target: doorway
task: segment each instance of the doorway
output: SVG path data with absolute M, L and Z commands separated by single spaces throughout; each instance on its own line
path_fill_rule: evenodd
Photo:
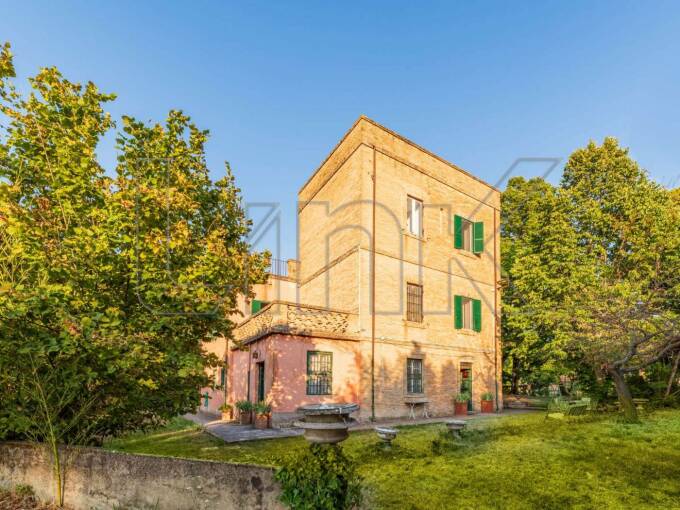
M 468 408 L 468 412 L 473 412 L 472 391 L 472 368 L 470 364 L 462 363 L 460 369 L 460 393 L 467 393 L 470 397 L 467 402 Z
M 257 401 L 259 402 L 265 400 L 265 362 L 257 362 Z

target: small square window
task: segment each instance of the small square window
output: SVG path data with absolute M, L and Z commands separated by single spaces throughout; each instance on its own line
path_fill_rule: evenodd
M 423 359 L 407 358 L 407 393 L 412 394 L 419 394 L 423 393 Z
M 422 220 L 423 210 L 422 201 L 408 195 L 407 200 L 407 224 L 409 233 L 416 236 L 421 237 L 423 233 L 422 230 Z

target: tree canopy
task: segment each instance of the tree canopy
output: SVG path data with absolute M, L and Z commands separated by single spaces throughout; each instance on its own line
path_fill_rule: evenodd
M 614 138 L 606 138 L 600 146 L 592 142 L 570 155 L 560 185 L 554 186 L 542 179 L 512 178 L 502 198 L 502 262 L 507 284 L 503 297 L 503 329 L 506 375 L 516 389 L 519 380 L 530 383 L 555 381 L 557 375 L 570 375 L 583 370 L 586 353 L 579 328 L 574 319 L 577 311 L 596 313 L 598 307 L 593 299 L 596 290 L 624 285 L 630 288 L 628 295 L 638 295 L 650 300 L 662 292 L 663 300 L 655 299 L 655 306 L 671 314 L 679 312 L 680 238 L 680 209 L 677 194 L 652 181 Z M 589 342 L 598 343 L 597 337 L 591 334 Z M 590 325 L 597 322 L 591 315 Z M 616 300 L 604 300 L 613 305 Z
M 42 433 L 35 420 L 51 415 L 60 428 L 60 441 L 116 433 L 148 425 L 196 408 L 199 388 L 207 384 L 204 367 L 216 361 L 202 350 L 202 342 L 231 332 L 237 294 L 263 278 L 268 254 L 251 252 L 247 240 L 250 226 L 240 202 L 240 194 L 228 165 L 225 177 L 213 183 L 210 178 L 204 155 L 208 131 L 199 130 L 182 111 L 171 111 L 164 123 L 151 125 L 123 116 L 116 143 L 119 155 L 115 171 L 108 174 L 98 161 L 96 150 L 103 137 L 117 126 L 105 108 L 116 96 L 99 91 L 91 81 L 84 85 L 68 81 L 56 68 L 45 68 L 29 80 L 30 92 L 23 96 L 13 84 L 14 70 L 9 44 L 4 45 L 0 59 L 0 111 L 3 117 L 0 151 L 0 436 L 33 437 Z M 38 385 L 45 389 L 40 399 Z

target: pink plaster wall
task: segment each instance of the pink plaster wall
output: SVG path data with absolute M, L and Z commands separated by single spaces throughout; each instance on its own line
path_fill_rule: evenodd
M 250 352 L 238 351 L 230 351 L 230 392 L 229 396 L 232 401 L 246 398 L 248 369 L 249 362 L 251 367 L 250 382 L 250 400 L 254 402 L 257 398 L 257 375 L 256 362 L 265 361 L 265 394 L 275 413 L 293 413 L 302 405 L 327 402 L 359 402 L 361 359 L 357 342 L 304 337 L 298 336 L 273 335 L 249 345 Z M 319 396 L 306 394 L 307 351 L 317 351 L 333 352 L 333 370 L 332 395 Z M 257 352 L 257 360 L 252 356 Z
M 201 397 L 200 400 L 199 409 L 204 412 L 208 412 L 216 414 L 220 413 L 219 408 L 225 401 L 225 394 L 224 389 L 210 386 L 201 388 L 200 393 Z M 209 342 L 204 342 L 203 347 L 204 351 L 214 354 L 218 359 L 223 360 L 227 354 L 226 349 L 226 339 L 222 337 Z M 206 371 L 215 386 L 220 384 L 220 368 L 206 368 Z M 209 396 L 209 404 L 207 408 L 204 405 L 204 394 L 207 392 Z

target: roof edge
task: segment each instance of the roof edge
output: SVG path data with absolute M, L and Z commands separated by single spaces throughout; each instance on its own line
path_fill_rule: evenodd
M 305 182 L 298 190 L 298 195 L 307 187 L 317 174 L 362 120 L 363 120 L 386 132 L 405 143 L 419 150 L 450 167 L 483 184 L 496 192 L 501 193 L 501 190 L 466 170 L 449 161 L 398 133 L 392 130 L 363 114 L 361 114 L 319 165 Z

